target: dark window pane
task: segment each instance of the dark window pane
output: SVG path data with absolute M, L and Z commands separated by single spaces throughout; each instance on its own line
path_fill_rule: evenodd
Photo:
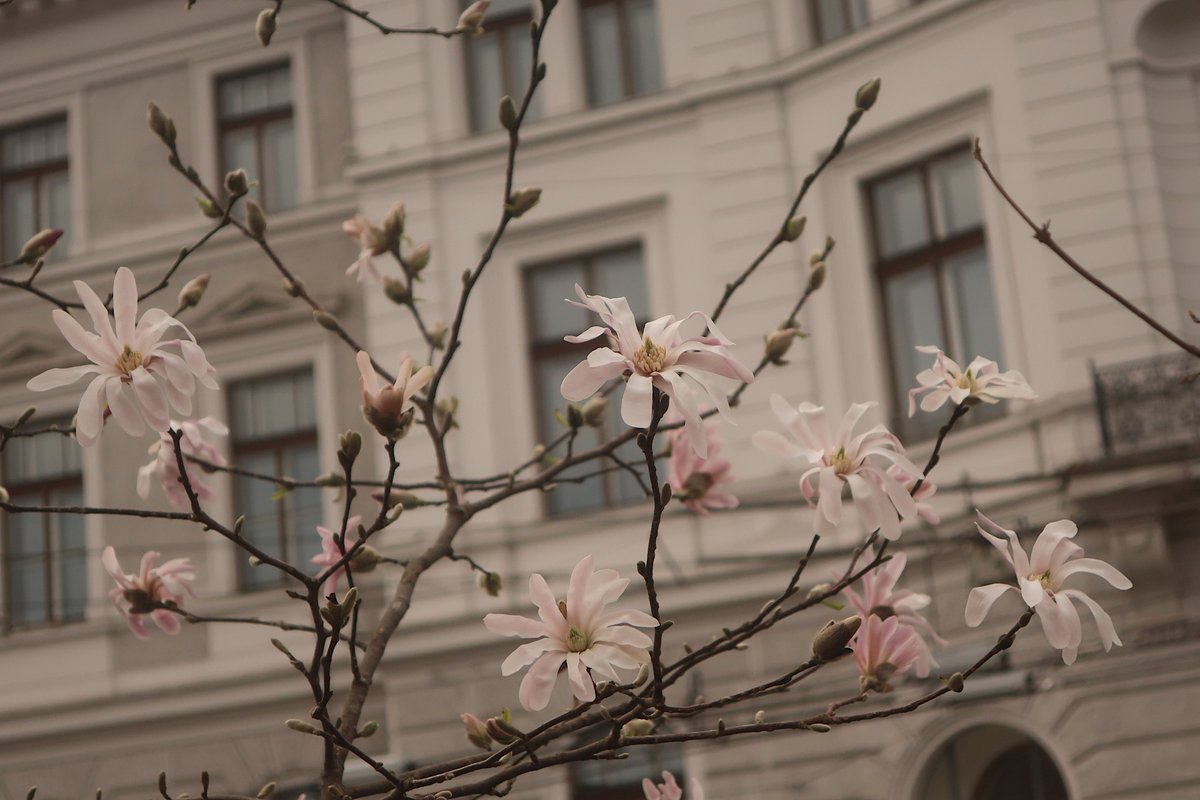
M 635 94 L 642 94 L 657 90 L 662 86 L 659 57 L 657 22 L 654 0 L 632 0 L 626 5 L 630 29 L 629 34 L 630 50 L 633 73 L 633 86 Z
M 485 34 L 470 41 L 467 46 L 468 77 L 471 87 L 473 129 L 479 131 L 493 130 L 499 128 L 497 112 L 499 99 L 504 95 L 504 79 L 501 58 L 501 42 L 499 34 Z
M 550 442 L 565 430 L 553 419 L 553 410 L 566 408 L 566 401 L 561 397 L 560 388 L 563 377 L 587 354 L 582 351 L 578 354 L 573 354 L 540 360 L 536 366 L 536 380 L 538 385 L 541 428 L 541 435 L 544 442 Z M 605 487 L 603 477 L 596 476 L 581 483 L 559 482 L 557 488 L 547 496 L 551 513 L 557 514 L 595 509 L 605 506 Z M 594 429 L 584 428 L 576 440 L 576 450 L 586 449 L 600 443 Z M 595 464 L 585 464 L 562 473 L 561 478 L 572 478 L 595 470 Z
M 645 321 L 649 316 L 649 303 L 646 289 L 642 253 L 640 247 L 632 247 L 599 255 L 594 257 L 593 280 L 595 287 L 583 287 L 590 293 L 613 297 L 625 296 L 636 319 Z
M 0 201 L 3 205 L 3 239 L 5 243 L 4 262 L 15 259 L 19 254 L 25 242 L 37 231 L 36 224 L 34 179 L 29 178 L 4 182 Z
M 931 233 L 928 227 L 928 216 L 922 176 L 919 171 L 911 171 L 876 183 L 872 188 L 872 201 L 876 230 L 876 241 L 880 257 L 885 258 L 909 251 L 929 243 Z
M 979 191 L 976 179 L 976 166 L 970 153 L 964 152 L 931 164 L 931 181 L 936 200 L 934 204 L 939 236 L 948 236 L 980 226 L 982 222 L 982 212 Z
M 535 338 L 540 341 L 560 340 L 563 335 L 580 333 L 592 324 L 592 316 L 585 310 L 572 305 L 567 300 L 577 300 L 574 285 L 586 282 L 583 262 L 569 262 L 564 264 L 538 268 L 530 274 L 531 278 L 529 282 Z M 584 290 L 593 294 L 597 292 L 590 287 L 584 286 Z
M 266 211 L 276 211 L 291 208 L 296 205 L 297 188 L 295 132 L 293 122 L 290 118 L 265 125 L 263 129 L 263 152 L 266 163 L 263 172 L 263 202 Z
M 84 518 L 78 515 L 64 514 L 55 516 L 50 523 L 57 528 L 58 586 L 60 617 L 65 620 L 84 619 L 88 600 L 87 573 L 87 556 Z M 81 487 L 55 493 L 50 500 L 56 505 L 83 505 L 83 495 Z
M 917 345 L 935 345 L 946 348 L 940 323 L 941 317 L 935 271 L 931 266 L 908 271 L 887 281 L 884 288 L 895 396 L 900 407 L 897 411 L 902 416 L 907 414 L 907 392 L 916 385 L 915 375 L 927 366 L 928 356 L 914 350 Z M 931 417 L 920 415 L 905 423 L 906 430 L 917 430 L 924 433 L 927 426 L 935 426 Z
M 622 48 L 616 3 L 600 3 L 584 7 L 584 29 L 587 40 L 586 47 L 588 63 L 589 95 L 592 105 L 602 105 L 618 101 L 625 96 L 624 80 L 622 70 Z
M 964 358 L 981 355 L 999 362 L 1003 361 L 1003 354 L 998 321 L 994 304 L 989 267 L 985 249 L 981 247 L 947 259 L 945 263 L 945 271 L 952 283 L 961 341 L 958 351 L 962 353 Z

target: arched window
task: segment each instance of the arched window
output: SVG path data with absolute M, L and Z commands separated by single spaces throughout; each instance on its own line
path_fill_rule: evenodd
M 998 725 L 982 725 L 966 730 L 945 743 L 928 762 L 918 783 L 913 800 L 1007 800 L 1012 797 L 1027 800 L 1070 800 L 1065 783 L 1054 761 L 1035 741 L 1013 729 Z

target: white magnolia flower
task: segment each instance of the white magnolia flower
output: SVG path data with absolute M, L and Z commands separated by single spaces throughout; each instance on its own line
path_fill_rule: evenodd
M 715 376 L 751 383 L 755 376 L 727 351 L 733 342 L 724 337 L 707 315 L 697 311 L 678 321 L 672 314 L 648 322 L 640 333 L 626 297 L 611 298 L 587 294 L 576 284 L 576 290 L 581 302 L 570 301 L 573 305 L 594 311 L 605 324 L 591 327 L 578 335 L 564 337 L 570 343 L 589 342 L 608 333 L 611 346 L 596 348 L 564 378 L 560 389 L 567 401 L 582 402 L 614 378 L 627 377 L 621 408 L 623 422 L 635 428 L 647 428 L 651 422 L 653 389 L 657 388 L 671 398 L 671 408 L 683 415 L 690 445 L 701 459 L 707 457 L 707 439 L 700 412 L 701 403 L 706 401 L 723 414 L 729 411 L 725 393 L 713 380 Z M 684 338 L 679 329 L 692 318 L 703 319 L 711 336 Z
M 771 408 L 798 444 L 773 431 L 758 431 L 752 439 L 761 451 L 788 458 L 801 458 L 814 465 L 800 477 L 800 487 L 809 504 L 816 506 L 815 531 L 823 535 L 836 531 L 841 521 L 843 487 L 848 484 L 856 507 L 868 531 L 879 529 L 886 538 L 894 540 L 900 536 L 901 528 L 897 513 L 906 520 L 918 514 L 915 502 L 893 472 L 889 474 L 888 465 L 894 465 L 910 476 L 921 476 L 921 471 L 906 458 L 902 444 L 881 424 L 855 436 L 854 429 L 861 417 L 874 403 L 853 404 L 842 419 L 836 438 L 831 438 L 826 424 L 824 408 L 806 402 L 793 409 L 781 395 L 771 396 Z
M 138 469 L 136 490 L 143 500 L 149 497 L 152 481 L 156 476 L 164 493 L 173 506 L 180 509 L 189 509 L 190 502 L 182 485 L 172 438 L 168 432 L 163 432 L 157 440 L 148 447 L 152 460 Z M 225 466 L 226 462 L 220 451 L 206 439 L 206 434 L 223 437 L 229 434 L 227 426 L 212 416 L 199 419 L 172 423 L 171 428 L 181 431 L 180 450 L 186 456 L 194 456 L 217 466 Z M 203 478 L 204 470 L 189 470 L 189 481 L 201 502 L 208 502 L 215 495 Z
M 937 410 L 949 399 L 956 405 L 969 398 L 989 404 L 996 404 L 1001 399 L 1035 399 L 1037 395 L 1019 371 L 1011 370 L 1000 374 L 997 363 L 981 356 L 975 358 L 964 371 L 951 359 L 935 346 L 917 346 L 917 351 L 924 353 L 935 354 L 935 362 L 932 368 L 924 370 L 915 376 L 920 386 L 909 390 L 909 418 L 915 414 L 917 405 L 916 398 L 923 393 L 928 393 L 921 401 L 920 406 L 923 411 L 931 412 Z
M 91 288 L 79 280 L 73 284 L 91 319 L 96 333 L 87 332 L 66 310 L 54 309 L 53 320 L 69 343 L 93 363 L 80 366 L 50 369 L 28 381 L 27 388 L 39 392 L 71 384 L 88 375 L 95 375 L 81 396 L 76 424 L 76 436 L 82 446 L 91 446 L 101 434 L 107 408 L 121 428 L 134 437 L 142 435 L 147 427 L 159 433 L 169 429 L 171 407 L 184 416 L 191 414 L 191 398 L 198 383 L 216 389 L 215 371 L 187 327 L 161 309 L 150 309 L 137 321 L 138 292 L 133 272 L 124 266 L 116 271 L 113 293 L 114 328 L 104 304 Z M 184 338 L 163 338 L 173 329 L 178 329 Z
M 1028 607 L 1034 609 L 1041 620 L 1045 635 L 1051 646 L 1061 650 L 1064 662 L 1069 665 L 1075 661 L 1082 636 L 1080 616 L 1072 601 L 1077 600 L 1087 607 L 1095 619 L 1104 649 L 1108 652 L 1113 644 L 1122 645 L 1110 616 L 1088 595 L 1080 590 L 1062 588 L 1066 579 L 1076 573 L 1089 573 L 1101 577 L 1117 589 L 1126 590 L 1132 587 L 1131 581 L 1114 567 L 1098 559 L 1082 558 L 1083 548 L 1071 541 L 1077 532 L 1077 525 L 1068 519 L 1048 523 L 1036 540 L 1031 554 L 1027 554 L 1014 531 L 1002 528 L 979 512 L 983 527 L 977 523 L 976 528 L 1002 555 L 1015 571 L 1016 586 L 1000 583 L 973 588 L 966 603 L 965 616 L 967 626 L 974 627 L 981 623 L 996 600 L 1008 590 L 1018 590 Z
M 606 610 L 607 606 L 618 599 L 630 582 L 611 569 L 593 570 L 591 555 L 583 558 L 572 571 L 565 602 L 558 602 L 541 574 L 532 574 L 529 582 L 530 596 L 538 610 L 540 621 L 516 615 L 491 613 L 484 618 L 484 623 L 493 633 L 537 639 L 517 648 L 503 662 L 501 670 L 506 677 L 532 664 L 520 685 L 519 699 L 525 710 L 536 711 L 547 707 L 560 670 L 565 663 L 569 683 L 574 696 L 585 703 L 595 699 L 595 687 L 589 671 L 614 681 L 621 681 L 614 669 L 636 669 L 649 661 L 648 649 L 652 642 L 648 636 L 632 627 L 655 627 L 658 623 L 653 617 L 639 610 Z

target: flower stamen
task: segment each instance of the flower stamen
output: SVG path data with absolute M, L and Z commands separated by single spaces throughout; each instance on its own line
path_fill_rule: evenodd
M 660 372 L 665 365 L 667 353 L 665 349 L 655 344 L 650 338 L 646 336 L 643 346 L 635 352 L 632 359 L 639 372 L 646 375 Z
M 141 366 L 143 362 L 143 354 L 132 349 L 129 345 L 125 345 L 121 354 L 118 358 L 116 365 L 117 369 L 127 376 L 129 376 L 133 370 Z

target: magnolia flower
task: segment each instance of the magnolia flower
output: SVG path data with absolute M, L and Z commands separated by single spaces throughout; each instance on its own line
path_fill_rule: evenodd
M 682 501 L 685 506 L 696 513 L 706 516 L 710 514 L 709 509 L 736 508 L 739 502 L 736 496 L 719 488 L 734 482 L 729 461 L 719 456 L 721 444 L 714 432 L 715 424 L 706 423 L 709 446 L 707 459 L 698 457 L 686 441 L 687 434 L 682 428 L 671 431 L 669 438 L 671 453 L 668 480 L 674 497 Z
M 607 333 L 613 346 L 595 349 L 563 379 L 561 390 L 564 397 L 571 402 L 582 402 L 612 379 L 627 376 L 621 411 L 624 422 L 634 428 L 647 428 L 651 423 L 653 389 L 657 388 L 671 398 L 671 407 L 682 414 L 691 447 L 701 459 L 707 457 L 707 441 L 698 406 L 705 399 L 723 413 L 729 411 L 724 392 L 712 382 L 714 375 L 750 383 L 755 377 L 725 349 L 734 343 L 724 337 L 709 317 L 701 312 L 693 312 L 681 321 L 670 315 L 648 322 L 640 333 L 626 299 L 587 295 L 577 284 L 575 288 L 581 302 L 567 301 L 598 314 L 605 326 L 594 326 L 578 335 L 564 337 L 570 343 L 589 342 Z M 712 335 L 684 339 L 679 329 L 692 318 L 703 319 Z
M 476 0 L 461 13 L 455 31 L 478 37 L 484 32 L 483 21 L 490 5 L 492 0 Z
M 920 406 L 923 411 L 931 412 L 940 408 L 948 399 L 957 405 L 966 400 L 995 404 L 1001 399 L 1033 399 L 1037 396 L 1020 372 L 1013 370 L 1001 373 L 996 362 L 980 356 L 975 358 L 964 372 L 955 361 L 949 358 L 937 346 L 917 346 L 917 351 L 936 355 L 933 367 L 919 373 L 916 377 L 920 386 L 909 390 L 909 418 L 916 414 L 916 397 L 924 393 L 930 393 L 921 400 Z
M 547 707 L 561 666 L 565 663 L 572 694 L 580 701 L 589 702 L 596 698 L 592 672 L 615 681 L 621 680 L 614 669 L 636 669 L 649 661 L 648 650 L 652 642 L 647 635 L 628 626 L 655 627 L 658 623 L 653 617 L 639 610 L 606 610 L 607 606 L 619 598 L 630 581 L 611 569 L 593 570 L 591 555 L 583 558 L 572 571 L 565 601 L 557 601 L 542 575 L 532 574 L 529 581 L 530 597 L 537 607 L 540 621 L 514 615 L 491 613 L 484 618 L 484 625 L 495 634 L 536 639 L 517 648 L 502 663 L 501 672 L 506 677 L 531 664 L 520 686 L 518 699 L 526 710 L 537 711 Z
M 940 517 L 930 504 L 925 502 L 935 494 L 937 490 L 936 484 L 926 476 L 914 494 L 913 489 L 919 477 L 910 474 L 896 465 L 892 465 L 887 470 L 886 474 L 896 480 L 914 499 L 918 517 L 930 525 L 937 525 L 940 521 Z
M 382 280 L 382 275 L 372 258 L 388 251 L 388 245 L 386 237 L 381 229 L 374 227 L 369 219 L 360 213 L 342 223 L 342 230 L 348 236 L 357 240 L 361 248 L 358 257 L 346 270 L 346 275 L 355 275 L 360 283 L 369 279 L 378 282 Z
M 153 459 L 139 469 L 137 475 L 137 491 L 142 500 L 149 497 L 152 479 L 157 476 L 163 491 L 171 504 L 180 509 L 187 509 L 191 504 L 182 485 L 172 438 L 168 432 L 162 432 L 158 440 L 151 444 L 147 450 Z M 192 456 L 218 466 L 225 466 L 226 462 L 221 452 L 204 438 L 205 433 L 223 437 L 228 435 L 228 428 L 220 421 L 212 417 L 205 417 L 197 421 L 171 422 L 171 428 L 181 432 L 180 449 L 185 456 Z M 196 474 L 189 472 L 188 479 L 198 498 L 204 503 L 214 497 L 213 490 L 202 480 L 202 470 Z
M 915 629 L 902 623 L 898 617 L 891 617 L 885 620 L 873 614 L 867 617 L 849 646 L 853 653 L 860 672 L 860 683 L 863 691 L 888 692 L 892 690 L 891 679 L 908 671 L 921 660 L 923 644 Z
M 645 800 L 681 800 L 683 794 L 682 789 L 678 785 L 672 773 L 668 771 L 662 771 L 663 783 L 656 786 L 650 778 L 644 779 L 642 784 Z M 689 787 L 688 800 L 704 800 L 704 794 L 698 782 L 692 781 Z
M 324 570 L 340 562 L 344 555 L 344 551 L 338 544 L 335 538 L 339 533 L 322 526 L 315 526 L 321 539 L 322 551 L 311 558 L 311 563 L 318 565 Z M 345 566 L 341 565 L 327 577 L 322 587 L 322 595 L 326 596 L 337 591 L 337 585 L 341 577 L 345 572 Z M 353 531 L 357 529 L 361 521 L 361 516 L 355 515 L 347 520 L 346 531 Z M 353 545 L 349 542 L 343 542 L 346 552 Z
M 845 588 L 845 593 L 852 606 L 865 619 L 869 616 L 875 616 L 883 620 L 896 617 L 901 624 L 912 628 L 918 632 L 919 655 L 915 665 L 917 676 L 926 677 L 932 667 L 937 666 L 925 636 L 939 644 L 946 644 L 920 612 L 931 603 L 929 595 L 908 590 L 896 590 L 895 586 L 907 563 L 906 553 L 899 552 L 892 555 L 890 560 L 861 577 L 861 595 L 851 587 Z M 874 559 L 874 553 L 868 549 L 866 556 L 870 559 Z
M 905 457 L 903 445 L 882 424 L 856 436 L 852 433 L 860 418 L 874 403 L 852 404 L 843 418 L 835 439 L 831 439 L 826 425 L 824 408 L 806 402 L 794 409 L 777 393 L 771 397 L 771 408 L 799 445 L 773 431 L 759 431 L 752 437 L 757 448 L 765 452 L 789 458 L 802 458 L 814 465 L 800 477 L 800 487 L 809 504 L 816 507 L 815 531 L 823 535 L 836 531 L 841 521 L 843 486 L 849 484 L 855 505 L 869 532 L 879 528 L 887 539 L 897 539 L 901 532 L 896 513 L 906 520 L 918 514 L 915 502 L 896 478 L 876 462 L 887 461 L 904 473 L 916 477 L 922 472 Z
M 182 606 L 184 592 L 193 593 L 187 584 L 196 578 L 189 559 L 171 559 L 155 569 L 154 564 L 160 554 L 150 550 L 142 556 L 139 575 L 126 575 L 120 567 L 113 546 L 107 546 L 102 555 L 102 564 L 118 585 L 110 593 L 110 597 L 118 609 L 127 619 L 131 631 L 140 639 L 147 640 L 148 634 L 141 617 L 148 613 L 164 633 L 176 635 L 181 627 L 177 614 L 155 605 L 165 603 Z
M 1077 525 L 1068 519 L 1048 523 L 1036 540 L 1031 554 L 1027 554 L 1014 531 L 1002 528 L 979 512 L 983 526 L 976 524 L 980 534 L 994 546 L 1014 569 L 1017 585 L 997 583 L 971 589 L 965 611 L 966 624 L 974 628 L 981 623 L 996 600 L 1009 589 L 1019 591 L 1028 608 L 1034 609 L 1041 620 L 1044 632 L 1050 645 L 1061 650 L 1064 663 L 1073 664 L 1083 637 L 1081 621 L 1073 600 L 1081 601 L 1094 616 L 1105 652 L 1121 643 L 1110 616 L 1087 594 L 1077 589 L 1062 589 L 1063 582 L 1074 573 L 1089 573 L 1099 576 L 1117 589 L 1126 590 L 1132 587 L 1131 581 L 1114 567 L 1098 559 L 1081 557 L 1084 549 L 1070 540 L 1077 534 Z
M 50 369 L 28 381 L 27 388 L 37 392 L 68 385 L 87 375 L 95 375 L 83 393 L 78 409 L 76 436 L 82 446 L 92 446 L 101 434 L 106 406 L 122 429 L 134 437 L 144 434 L 147 424 L 155 433 L 169 429 L 171 407 L 184 416 L 191 413 L 191 398 L 197 382 L 215 389 L 214 371 L 192 334 L 184 325 L 160 309 L 150 309 L 137 321 L 138 293 L 134 273 L 124 266 L 116 271 L 113 293 L 114 330 L 102 301 L 89 286 L 77 280 L 73 285 L 92 320 L 96 333 L 88 333 L 68 312 L 55 308 L 52 317 L 69 344 L 93 362 L 89 365 Z M 163 339 L 170 328 L 177 326 L 185 338 Z M 178 347 L 179 355 L 166 349 Z
M 371 362 L 369 354 L 364 351 L 358 351 L 356 361 L 360 371 L 360 383 L 364 415 L 380 434 L 391 439 L 400 438 L 406 431 L 414 413 L 411 400 L 433 377 L 435 372 L 432 366 L 425 366 L 413 372 L 414 360 L 405 356 L 402 361 L 398 375 L 394 383 L 390 385 L 382 383 Z

